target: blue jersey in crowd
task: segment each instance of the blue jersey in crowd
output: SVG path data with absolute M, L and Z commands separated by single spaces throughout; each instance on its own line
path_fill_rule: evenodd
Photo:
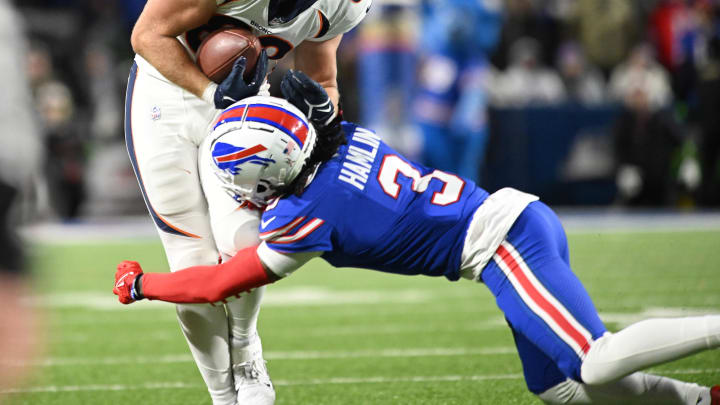
M 322 164 L 311 183 L 300 197 L 293 195 L 270 203 L 263 215 L 261 225 L 261 237 L 272 249 L 283 252 L 324 252 L 322 257 L 335 267 L 360 267 L 401 274 L 423 274 L 433 276 L 444 276 L 451 280 L 458 280 L 460 260 L 468 225 L 475 211 L 489 194 L 470 181 L 452 174 L 428 168 L 407 160 L 383 142 L 374 132 L 349 124 L 343 124 L 348 141 L 331 160 Z

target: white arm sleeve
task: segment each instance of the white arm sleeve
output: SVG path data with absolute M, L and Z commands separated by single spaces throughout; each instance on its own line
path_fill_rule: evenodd
M 285 277 L 303 265 L 312 258 L 321 256 L 322 252 L 283 253 L 273 250 L 264 241 L 257 247 L 257 254 L 264 265 L 275 274 L 280 277 Z

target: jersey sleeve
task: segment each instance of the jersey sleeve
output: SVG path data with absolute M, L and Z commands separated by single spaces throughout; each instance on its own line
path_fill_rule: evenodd
M 305 201 L 298 199 L 290 201 L 284 199 L 274 201 L 268 206 L 263 214 L 260 224 L 260 237 L 270 249 L 285 253 L 320 252 L 332 250 L 332 226 L 325 219 L 318 216 L 319 211 L 310 207 Z
M 321 255 L 321 252 L 284 253 L 279 252 L 268 247 L 267 243 L 263 242 L 258 246 L 257 251 L 258 256 L 264 266 L 278 276 L 284 278 L 299 268 L 313 258 Z
M 321 10 L 327 17 L 329 25 L 328 29 L 323 35 L 312 38 L 308 38 L 309 41 L 320 42 L 328 40 L 345 33 L 357 26 L 364 18 L 367 15 L 373 0 L 344 0 L 339 2 L 336 0 L 325 0 L 321 5 Z
M 261 227 L 260 237 L 270 248 L 280 252 L 296 253 L 301 252 L 320 252 L 332 250 L 331 235 L 331 226 L 321 218 L 300 216 L 290 218 L 270 215 L 267 219 L 263 216 L 263 225 L 274 217 L 273 224 L 267 224 L 267 230 Z

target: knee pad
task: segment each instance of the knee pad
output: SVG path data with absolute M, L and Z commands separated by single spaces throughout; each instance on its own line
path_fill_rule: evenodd
M 258 233 L 259 215 L 245 209 L 235 211 L 232 215 L 217 219 L 213 218 L 212 230 L 219 251 L 228 256 L 232 256 L 240 250 L 260 243 Z

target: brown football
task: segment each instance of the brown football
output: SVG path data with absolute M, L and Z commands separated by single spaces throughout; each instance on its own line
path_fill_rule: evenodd
M 239 56 L 243 56 L 248 60 L 243 77 L 247 79 L 251 76 L 262 48 L 258 39 L 251 31 L 241 28 L 225 28 L 213 32 L 202 41 L 196 54 L 196 61 L 201 71 L 213 81 L 219 83 L 227 77 L 231 71 L 234 63 Z

